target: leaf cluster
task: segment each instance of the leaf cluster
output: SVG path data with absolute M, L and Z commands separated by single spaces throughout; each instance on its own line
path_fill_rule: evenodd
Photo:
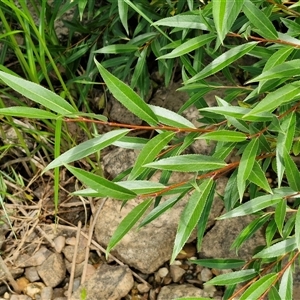
M 205 228 L 216 192 L 215 180 L 221 176 L 229 176 L 223 199 L 226 211 L 218 220 L 242 216 L 251 215 L 255 218 L 236 238 L 232 247 L 238 250 L 254 233 L 264 227 L 266 243 L 248 262 L 226 258 L 194 261 L 207 267 L 243 269 L 213 278 L 208 284 L 226 285 L 225 300 L 233 296 L 236 284 L 248 282 L 239 292 L 241 299 L 260 299 L 267 295 L 273 299 L 291 299 L 293 291 L 293 271 L 298 262 L 300 243 L 300 219 L 299 206 L 300 184 L 299 159 L 300 148 L 299 105 L 300 85 L 299 76 L 300 56 L 299 5 L 295 3 L 280 4 L 276 1 L 225 0 L 208 2 L 200 5 L 197 1 L 124 1 L 109 1 L 110 12 L 107 16 L 118 15 L 115 20 L 110 19 L 111 28 L 103 33 L 104 44 L 97 49 L 86 49 L 91 52 L 90 70 L 97 70 L 109 90 L 118 101 L 148 125 L 142 126 L 114 125 L 125 128 L 98 135 L 60 154 L 61 139 L 60 130 L 64 122 L 89 122 L 112 125 L 103 115 L 81 114 L 78 107 L 52 91 L 41 86 L 41 82 L 29 77 L 30 82 L 12 74 L 5 66 L 1 67 L 0 78 L 3 83 L 36 103 L 38 107 L 0 107 L 0 114 L 7 118 L 12 117 L 51 120 L 55 123 L 55 159 L 45 168 L 44 173 L 54 169 L 57 175 L 60 168 L 65 167 L 87 187 L 74 194 L 87 196 L 110 197 L 125 202 L 137 197 L 144 199 L 120 223 L 107 248 L 108 252 L 114 248 L 124 235 L 136 225 L 142 227 L 158 217 L 189 193 L 190 197 L 180 217 L 171 260 L 174 261 L 194 229 L 198 228 L 198 246 L 200 250 Z M 72 163 L 97 153 L 109 145 L 113 145 L 140 150 L 139 155 L 133 167 L 111 181 L 95 173 L 74 167 Z M 169 83 L 174 73 L 180 69 L 183 85 L 180 89 L 189 92 L 189 100 L 176 112 L 147 104 L 143 99 L 147 94 L 151 84 L 148 65 L 151 55 L 155 56 L 158 71 L 164 75 L 165 83 Z M 215 147 L 210 155 L 194 154 L 183 154 L 198 138 L 215 143 Z M 202 125 L 198 128 L 182 116 L 182 112 L 194 104 L 200 111 Z M 172 172 L 193 172 L 193 179 L 175 184 L 168 183 Z M 220 89 L 225 90 L 224 97 L 217 97 L 215 106 L 208 106 L 204 98 L 206 93 Z M 134 129 L 154 130 L 156 135 L 148 140 L 128 135 Z M 212 75 L 218 76 L 222 73 L 233 85 L 225 86 L 209 81 Z M 151 177 L 157 170 L 161 171 L 160 183 L 151 183 Z M 271 171 L 275 173 L 272 186 L 266 174 Z M 236 82 L 237 71 L 242 72 L 243 82 Z M 80 12 L 84 11 L 83 2 L 75 2 Z M 238 161 L 230 161 L 231 155 L 238 156 Z M 4 5 L 13 5 L 8 1 L 4 1 L 0 9 Z M 17 33 L 12 31 L 7 37 L 12 37 Z M 134 18 L 137 22 L 135 26 L 130 25 Z M 166 197 L 167 201 L 161 201 L 162 196 Z M 176 134 L 184 131 L 184 136 Z M 145 215 L 151 206 L 151 212 Z

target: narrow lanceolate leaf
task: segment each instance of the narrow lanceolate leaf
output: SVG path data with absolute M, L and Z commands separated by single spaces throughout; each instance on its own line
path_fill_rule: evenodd
M 94 51 L 94 53 L 115 54 L 129 53 L 137 51 L 139 49 L 138 46 L 133 45 L 129 44 L 114 44 L 116 45 L 112 45 L 106 46 L 98 50 Z
M 289 266 L 285 271 L 281 279 L 281 280 L 279 288 L 279 294 L 281 297 L 281 299 L 293 299 L 293 274 L 291 266 Z
M 155 193 L 167 187 L 162 184 L 156 182 L 152 182 L 144 180 L 129 181 L 125 181 L 115 182 L 117 185 L 125 188 L 132 191 L 133 192 L 138 195 L 151 193 Z M 101 191 L 100 193 L 90 188 L 85 189 L 81 190 L 71 193 L 74 195 L 78 195 L 86 197 L 88 196 L 97 197 L 106 197 L 105 193 Z
M 57 119 L 57 115 L 45 110 L 35 108 L 20 106 L 12 106 L 14 107 L 1 108 L 0 111 L 0 115 L 9 116 L 38 119 Z
M 161 203 L 150 212 L 143 220 L 140 224 L 139 227 L 140 228 L 146 225 L 151 222 L 158 217 L 163 213 L 172 207 L 180 200 L 180 196 L 176 195 Z
M 206 30 L 210 30 L 210 28 L 206 25 L 208 24 L 203 23 L 199 17 L 199 15 L 176 15 L 176 16 L 164 18 L 153 23 L 155 25 L 173 27 L 186 28 L 195 29 Z M 210 25 L 213 25 L 212 21 Z
M 67 169 L 77 178 L 86 185 L 94 190 L 98 192 L 106 195 L 106 197 L 109 197 L 121 200 L 127 200 L 135 198 L 136 194 L 130 190 L 120 186 L 100 176 L 96 175 L 84 170 L 66 165 Z
M 217 158 L 203 155 L 192 154 L 184 155 L 162 159 L 145 165 L 143 166 L 162 170 L 166 170 L 184 172 L 191 172 L 204 171 L 213 170 L 227 166 L 227 165 L 224 161 Z
M 284 255 L 293 251 L 297 248 L 296 238 L 294 237 L 287 239 L 277 243 L 261 251 L 252 257 L 255 258 L 269 258 L 278 257 Z
M 274 26 L 268 17 L 254 4 L 250 0 L 246 0 L 244 4 L 243 11 L 248 19 L 254 26 L 256 31 L 263 37 L 267 39 L 275 40 L 279 37 L 278 36 L 277 32 Z
M 144 147 L 140 153 L 137 159 L 129 176 L 128 180 L 132 180 L 138 177 L 145 169 L 144 165 L 150 162 L 152 162 L 161 151 L 170 141 L 174 136 L 176 134 L 172 132 L 164 132 L 160 134 L 151 139 Z
M 241 107 L 233 106 L 230 106 L 226 107 L 208 107 L 199 109 L 200 113 L 202 111 L 206 111 L 218 114 L 224 116 L 228 116 L 233 117 L 237 119 L 244 119 L 244 121 L 250 121 L 261 122 L 270 121 L 273 119 L 273 115 L 270 113 L 264 112 L 253 115 L 251 114 L 250 116 L 250 113 L 252 113 L 251 109 Z M 249 115 L 246 119 L 245 115 L 247 115 L 247 117 L 249 113 Z
M 110 73 L 95 59 L 95 62 L 100 73 L 106 84 L 108 88 L 115 98 L 134 114 L 151 125 L 157 125 L 158 121 L 154 113 L 144 101 L 128 86 L 116 77 Z
M 292 78 L 290 77 L 296 76 L 300 76 L 299 71 L 298 73 L 300 66 L 300 59 L 296 59 L 294 60 L 288 61 L 283 63 L 279 65 L 277 65 L 270 69 L 264 72 L 263 73 L 247 82 L 248 83 L 273 79 L 277 79 L 287 77 Z
M 287 206 L 285 201 L 280 201 L 276 206 L 274 219 L 278 229 L 278 233 L 279 232 L 282 237 L 283 235 L 283 230 L 282 232 L 284 222 L 286 215 L 286 210 Z
M 183 128 L 197 128 L 191 122 L 182 116 L 172 111 L 165 108 L 153 105 L 149 105 L 150 109 L 153 111 L 157 118 L 160 123 L 169 126 Z
M 242 300 L 257 299 L 268 289 L 273 285 L 277 278 L 277 274 L 271 273 L 272 274 L 268 274 L 262 277 L 254 283 L 243 293 L 239 299 Z
M 295 135 L 296 121 L 296 116 L 294 112 L 288 115 L 288 116 L 284 118 L 280 126 L 282 130 L 282 131 L 278 133 L 278 135 L 276 147 L 276 167 L 278 182 L 278 188 L 279 186 L 280 188 L 283 177 L 285 168 L 284 161 L 284 155 L 285 151 L 289 152 L 291 149 L 293 140 Z
M 238 169 L 237 179 L 237 183 L 240 199 L 241 200 L 243 199 L 243 195 L 245 190 L 246 182 L 246 181 L 250 175 L 255 161 L 255 157 L 256 157 L 259 145 L 259 141 L 257 137 L 256 139 L 251 140 L 251 141 L 246 147 L 242 155 Z
M 227 130 L 219 130 L 217 131 L 211 132 L 203 134 L 200 136 L 196 138 L 198 139 L 202 139 L 218 141 L 229 142 L 241 142 L 246 140 L 247 138 L 246 134 L 239 132 Z
M 245 119 L 250 116 L 258 113 L 265 112 L 269 112 L 274 110 L 281 105 L 285 103 L 287 103 L 293 100 L 300 95 L 300 81 L 296 81 L 294 82 L 286 85 L 280 88 L 275 91 L 268 94 L 263 100 L 259 102 L 259 104 L 252 109 L 251 112 L 245 115 L 244 118 Z
M 271 189 L 268 181 L 266 177 L 265 173 L 262 169 L 258 162 L 255 161 L 249 177 L 248 176 L 248 180 L 252 182 L 258 186 L 263 189 L 267 192 L 272 194 L 273 193 Z
M 131 130 L 125 129 L 118 130 L 114 130 L 97 137 L 84 142 L 72 148 L 61 155 L 54 160 L 45 168 L 43 172 L 45 172 L 50 169 L 81 159 L 101 150 L 106 147 L 110 145 L 114 142 L 118 140 L 127 134 Z
M 296 191 L 298 192 L 299 191 L 300 193 L 300 173 L 296 164 L 293 160 L 290 155 L 286 149 L 284 149 L 284 153 L 283 155 L 285 167 L 285 171 L 288 182 L 290 187 Z
M 120 223 L 114 233 L 110 240 L 106 250 L 106 256 L 108 256 L 109 252 L 116 246 L 125 235 L 127 233 L 135 226 L 138 221 L 143 215 L 152 203 L 152 199 L 147 199 L 139 204 L 133 209 L 131 211 Z
M 128 4 L 122 0 L 118 0 L 118 10 L 121 22 L 123 26 L 126 31 L 127 35 L 129 35 L 128 24 Z
M 205 45 L 214 39 L 215 35 L 213 34 L 204 34 L 191 39 L 177 47 L 171 52 L 168 54 L 158 57 L 158 59 L 168 59 L 178 57 L 188 53 L 197 49 Z
M 297 210 L 295 222 L 295 236 L 297 247 L 300 251 L 300 209 L 298 208 Z
M 208 65 L 199 73 L 185 82 L 185 84 L 189 84 L 195 82 L 212 75 L 220 71 L 226 67 L 252 50 L 257 44 L 257 42 L 250 42 L 233 48 L 224 53 Z
M 270 195 L 260 196 L 249 201 L 232 210 L 217 218 L 217 219 L 222 220 L 220 219 L 225 219 L 247 215 L 254 213 L 270 206 L 276 205 L 279 201 L 282 201 L 282 195 L 276 194 L 272 194 L 274 195 Z
M 172 264 L 190 236 L 198 221 L 203 211 L 207 198 L 211 191 L 214 182 L 211 178 L 202 182 L 199 187 L 199 191 L 195 190 L 184 209 L 180 217 L 178 228 L 175 240 L 174 245 L 173 251 L 171 259 Z
M 212 2 L 213 10 L 213 18 L 220 42 L 222 43 L 227 33 L 228 33 L 240 12 L 242 7 L 244 3 L 244 0 L 234 0 L 236 1 L 228 0 L 225 0 L 221 1 L 214 1 Z
M 222 269 L 234 269 L 243 267 L 245 264 L 245 260 L 237 259 L 221 259 L 216 258 L 218 259 L 207 259 L 191 260 L 189 261 L 193 264 L 196 264 L 201 266 L 209 268 Z
M 243 270 L 230 273 L 228 273 L 217 276 L 214 278 L 205 283 L 205 284 L 214 285 L 231 285 L 247 281 L 253 278 L 257 275 L 257 272 L 253 269 L 246 269 L 248 270 Z
M 37 84 L 23 79 L 4 72 L 0 71 L 0 79 L 4 81 L 6 84 L 19 93 L 37 103 L 42 105 L 47 108 L 59 114 L 64 115 L 76 112 L 76 109 L 71 106 L 68 102 L 53 92 Z
M 167 187 L 162 184 L 157 182 L 153 182 L 145 180 L 135 180 L 131 181 L 129 180 L 125 180 L 127 181 L 114 182 L 118 185 L 132 191 L 138 195 L 143 194 L 145 194 L 157 192 Z

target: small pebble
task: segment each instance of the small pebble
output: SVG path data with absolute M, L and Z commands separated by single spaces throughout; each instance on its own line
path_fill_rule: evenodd
M 39 275 L 37 271 L 36 267 L 28 267 L 27 269 L 26 267 L 25 274 L 26 278 L 31 282 L 39 281 L 40 279 Z
M 168 275 L 169 271 L 166 267 L 162 267 L 164 268 L 160 268 L 157 273 L 158 273 L 159 277 L 163 279 L 165 277 Z
M 25 277 L 20 277 L 22 278 L 18 278 L 16 281 L 19 287 L 19 289 L 23 292 L 24 292 L 29 283 L 29 280 Z
M 165 277 L 163 281 L 164 285 L 169 285 L 172 281 L 172 279 L 169 275 Z
M 44 300 L 51 300 L 53 295 L 53 291 L 52 287 L 44 287 L 42 290 L 41 295 L 41 299 Z
M 214 298 L 214 296 L 217 290 L 215 286 L 209 284 L 205 284 L 203 289 L 205 294 L 207 294 L 204 296 L 207 296 L 211 298 Z
M 175 283 L 180 281 L 182 277 L 185 273 L 185 270 L 178 266 L 171 265 L 170 268 L 170 275 L 172 279 Z
M 182 262 L 178 260 L 176 260 L 171 264 L 174 265 L 182 265 Z
M 4 299 L 9 299 L 10 297 L 10 296 L 6 291 L 4 295 L 3 294 Z
M 151 287 L 147 284 L 143 283 L 137 285 L 137 290 L 141 293 L 145 293 L 149 292 L 150 288 Z
M 200 272 L 201 276 L 201 280 L 204 282 L 206 282 L 210 280 L 211 279 L 213 275 L 210 269 L 206 268 L 205 268 Z
M 54 239 L 55 248 L 56 252 L 61 253 L 63 249 L 65 246 L 66 242 L 66 238 L 63 236 L 59 236 Z

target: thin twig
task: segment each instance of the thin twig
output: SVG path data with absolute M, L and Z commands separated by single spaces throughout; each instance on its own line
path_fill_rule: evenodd
M 20 294 L 21 292 L 21 290 L 19 286 L 15 280 L 14 279 L 10 271 L 7 267 L 0 254 L 0 267 L 4 272 L 6 276 L 6 277 L 9 281 L 13 288 L 16 293 Z

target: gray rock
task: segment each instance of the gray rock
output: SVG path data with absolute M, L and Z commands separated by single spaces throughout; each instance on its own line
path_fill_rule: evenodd
M 44 283 L 49 287 L 55 287 L 63 281 L 65 277 L 66 273 L 66 267 L 63 259 L 61 254 L 57 253 L 52 253 L 48 258 L 42 265 L 37 267 L 37 270 Z
M 82 236 L 80 236 L 78 246 L 76 258 L 76 264 L 79 264 L 83 262 L 85 258 L 85 254 L 87 242 L 87 239 Z M 69 262 L 72 262 L 74 257 L 75 245 L 67 245 L 62 251 L 66 258 Z
M 52 252 L 45 247 L 43 245 L 39 250 L 32 255 L 26 253 L 19 256 L 16 262 L 16 265 L 21 268 L 34 266 L 38 266 L 45 262 L 46 259 L 50 256 Z
M 81 285 L 72 295 L 71 300 L 80 300 L 82 291 L 85 291 L 86 299 L 91 300 L 107 299 L 114 300 L 119 300 L 127 295 L 132 288 L 134 283 L 133 277 L 131 272 L 128 267 L 124 266 L 117 266 L 103 265 L 98 268 L 95 274 L 86 282 Z
M 27 269 L 26 267 L 25 274 L 26 278 L 31 282 L 39 281 L 40 279 L 40 278 L 37 271 L 36 267 L 28 267 Z
M 204 237 L 201 250 L 200 255 L 205 257 L 222 258 L 237 258 L 236 249 L 230 250 L 231 245 L 234 240 L 243 229 L 253 220 L 253 216 L 243 216 L 224 220 L 220 220 L 215 223 L 215 225 Z M 242 258 L 246 260 L 251 258 L 253 254 L 254 249 L 258 246 L 265 245 L 265 241 L 264 236 L 261 231 L 257 231 L 248 241 L 246 241 L 243 245 L 238 252 L 238 257 Z
M 128 234 L 127 233 L 114 249 L 113 254 L 126 264 L 139 270 L 143 273 L 149 274 L 154 272 L 167 261 L 171 258 L 171 256 L 180 216 L 191 194 L 187 194 L 171 209 L 166 212 L 149 224 L 137 231 L 135 226 Z M 121 208 L 123 202 L 112 199 L 107 199 L 96 222 L 95 231 L 95 238 L 102 246 L 107 247 L 110 239 L 123 218 L 137 205 L 144 200 L 138 199 L 134 199 L 127 202 L 125 206 Z M 179 182 L 190 179 L 191 175 L 174 173 L 171 182 Z M 220 204 L 214 205 L 213 210 L 218 209 L 212 212 L 209 223 L 215 222 L 212 220 L 220 213 Z M 217 192 L 223 194 L 224 183 L 221 179 L 217 187 Z M 222 202 L 216 195 L 215 202 Z M 162 201 L 167 200 L 164 196 Z M 190 240 L 195 238 L 195 234 Z
M 166 286 L 162 287 L 162 288 L 157 298 L 157 300 L 173 300 L 177 298 L 186 297 L 199 297 L 203 296 L 203 290 L 196 287 L 190 284 L 186 284 L 178 285 L 173 284 Z
M 53 289 L 50 287 L 44 287 L 41 292 L 41 299 L 44 300 L 51 300 L 53 295 Z

